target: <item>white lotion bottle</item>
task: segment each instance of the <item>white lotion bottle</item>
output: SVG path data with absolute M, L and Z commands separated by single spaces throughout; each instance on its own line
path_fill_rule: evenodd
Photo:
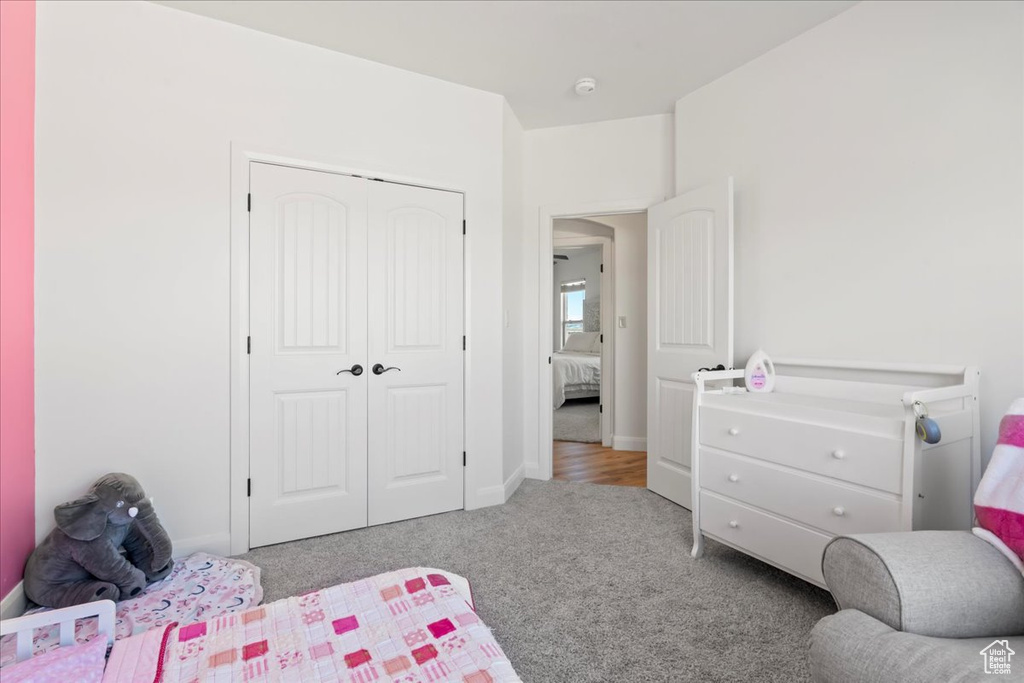
M 767 393 L 773 391 L 775 380 L 775 369 L 771 360 L 764 351 L 759 349 L 749 359 L 745 369 L 745 384 L 748 391 L 753 392 Z

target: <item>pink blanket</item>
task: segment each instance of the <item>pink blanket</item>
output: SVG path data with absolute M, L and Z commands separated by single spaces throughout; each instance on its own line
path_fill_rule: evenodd
M 410 568 L 278 601 L 243 612 L 167 629 L 116 642 L 104 683 L 236 681 L 312 682 L 317 681 L 432 683 L 451 680 L 467 683 L 514 683 L 520 680 L 489 630 L 480 620 L 459 585 L 466 582 L 460 577 L 434 569 Z
M 1015 401 L 1001 421 L 998 442 L 975 496 L 975 511 L 980 529 L 975 529 L 975 533 L 992 543 L 1024 572 L 1024 397 Z

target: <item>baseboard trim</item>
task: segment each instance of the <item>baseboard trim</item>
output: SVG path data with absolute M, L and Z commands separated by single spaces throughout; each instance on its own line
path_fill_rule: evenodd
M 224 533 L 176 540 L 172 540 L 172 554 L 175 559 L 183 558 L 200 551 L 206 552 L 216 555 L 227 556 L 231 554 L 230 534 Z
M 505 490 L 504 485 L 497 485 L 485 487 L 478 489 L 472 506 L 467 505 L 465 509 L 476 509 L 504 504 L 505 500 L 504 492 Z
M 528 463 L 524 463 L 524 474 L 525 478 L 534 479 L 542 479 L 539 465 L 535 464 Z
M 515 492 L 525 478 L 525 469 L 524 464 L 520 464 L 508 479 L 504 482 L 504 498 L 506 502 Z
M 0 602 L 0 619 L 4 620 L 21 616 L 24 612 L 27 606 L 27 598 L 24 591 L 23 581 L 19 581 L 11 590 Z
M 647 448 L 647 439 L 644 437 L 622 436 L 614 435 L 612 441 L 612 446 L 613 450 L 636 451 L 646 452 Z

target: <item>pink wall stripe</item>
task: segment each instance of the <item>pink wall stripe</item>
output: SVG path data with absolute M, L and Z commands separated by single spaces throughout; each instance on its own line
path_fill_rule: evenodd
M 34 501 L 35 479 L 34 436 L 34 121 L 35 77 L 35 0 L 2 0 L 0 4 L 0 174 L 0 595 L 6 595 L 21 579 L 25 562 L 34 545 Z

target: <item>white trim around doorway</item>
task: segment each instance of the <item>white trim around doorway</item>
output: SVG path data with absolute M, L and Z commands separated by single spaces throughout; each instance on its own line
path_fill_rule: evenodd
M 536 360 L 539 370 L 538 403 L 538 461 L 536 467 L 531 463 L 527 464 L 526 477 L 547 480 L 552 477 L 553 461 L 553 444 L 552 375 L 549 361 L 553 336 L 553 270 L 551 266 L 553 258 L 553 224 L 555 219 L 576 218 L 586 218 L 590 216 L 622 214 L 643 212 L 653 206 L 666 200 L 664 196 L 655 197 L 543 206 L 539 209 L 539 248 L 538 259 L 540 275 L 538 305 L 538 312 L 540 316 L 538 356 Z

